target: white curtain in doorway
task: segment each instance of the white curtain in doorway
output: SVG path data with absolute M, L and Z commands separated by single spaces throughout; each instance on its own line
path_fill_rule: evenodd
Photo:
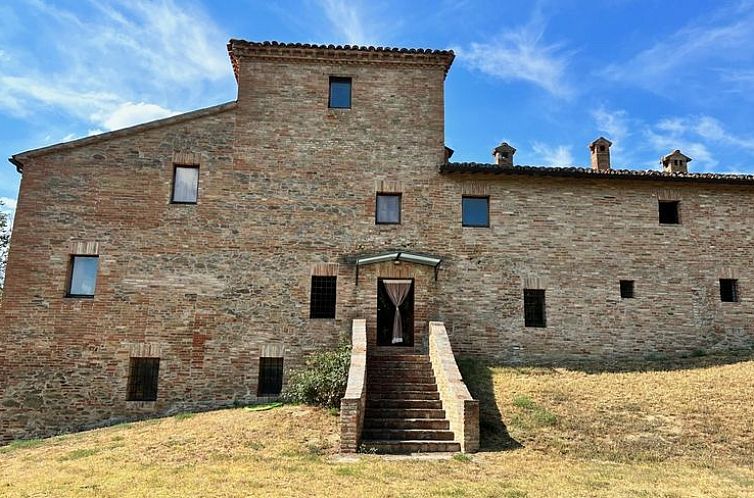
M 395 307 L 394 321 L 392 335 L 392 344 L 403 343 L 402 319 L 401 318 L 400 307 L 403 303 L 408 295 L 412 284 L 412 280 L 384 280 L 383 283 L 387 293 L 391 301 Z

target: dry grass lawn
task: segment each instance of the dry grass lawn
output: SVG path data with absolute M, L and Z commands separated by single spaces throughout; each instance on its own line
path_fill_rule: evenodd
M 572 497 L 754 497 L 754 359 L 708 368 L 697 363 L 677 370 L 616 373 L 595 373 L 558 369 L 519 369 L 467 364 L 465 369 L 484 405 L 483 424 L 485 449 L 474 456 L 431 461 L 387 459 L 370 455 L 344 462 L 335 457 L 338 442 L 337 417 L 321 409 L 287 406 L 264 411 L 235 409 L 135 423 L 0 448 L 0 496 L 41 497 L 325 496 Z

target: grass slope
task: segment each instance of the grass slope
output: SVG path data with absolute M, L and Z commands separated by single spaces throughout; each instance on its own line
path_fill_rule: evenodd
M 31 497 L 316 496 L 572 497 L 577 496 L 637 497 L 671 497 L 694 496 L 727 497 L 754 496 L 754 362 L 750 359 L 735 364 L 661 371 L 595 373 L 558 369 L 505 368 L 466 363 L 463 368 L 477 396 L 483 399 L 483 451 L 471 457 L 437 461 L 393 460 L 367 455 L 356 461 L 343 463 L 334 458 L 338 442 L 338 419 L 327 411 L 307 407 L 285 406 L 263 411 L 235 409 L 135 423 L 39 441 L 20 442 L 0 449 L 0 496 Z

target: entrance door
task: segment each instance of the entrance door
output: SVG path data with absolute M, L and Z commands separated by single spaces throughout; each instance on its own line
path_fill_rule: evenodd
M 401 279 L 379 278 L 378 282 L 377 303 L 377 346 L 413 346 L 414 340 L 414 284 L 413 279 Z M 397 336 L 394 330 L 396 309 L 394 299 L 405 293 L 405 297 L 398 308 L 400 312 L 401 331 Z M 408 293 L 402 292 L 401 285 L 408 285 Z M 386 286 L 386 281 L 392 288 L 392 298 Z

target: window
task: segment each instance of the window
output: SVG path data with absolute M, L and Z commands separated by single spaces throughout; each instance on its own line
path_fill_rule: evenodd
M 479 197 L 463 196 L 462 201 L 462 225 L 468 227 L 489 227 L 489 197 Z
M 400 224 L 401 220 L 401 194 L 377 194 L 376 201 L 376 224 Z
M 130 358 L 130 371 L 128 385 L 127 401 L 156 401 L 157 397 L 157 393 L 159 366 L 160 358 L 134 357 Z
M 98 264 L 98 256 L 72 256 L 71 263 L 70 277 L 67 294 L 68 297 L 93 297 L 95 293 Z
M 659 201 L 659 220 L 660 224 L 679 224 L 679 201 Z
M 634 280 L 620 280 L 620 293 L 622 299 L 627 299 L 634 298 Z
M 545 290 L 537 289 L 524 289 L 524 303 L 525 325 L 527 327 L 546 327 L 545 302 Z
M 720 294 L 722 302 L 739 302 L 737 280 L 733 279 L 720 279 Z
M 280 394 L 282 389 L 283 371 L 283 358 L 279 357 L 261 357 L 259 363 L 259 376 L 257 394 L 259 396 L 276 396 Z
M 312 276 L 311 285 L 310 312 L 310 318 L 326 318 L 330 319 L 335 318 L 336 300 L 336 283 L 337 277 L 333 276 Z
M 351 108 L 351 78 L 343 77 L 330 77 L 329 84 L 329 108 Z
M 187 204 L 197 204 L 198 190 L 199 166 L 176 165 L 174 171 L 174 177 L 172 199 L 172 203 Z

